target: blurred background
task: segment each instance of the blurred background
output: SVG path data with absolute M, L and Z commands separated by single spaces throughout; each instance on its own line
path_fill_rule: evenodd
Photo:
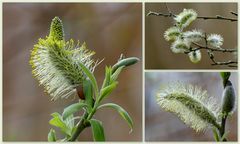
M 211 63 L 212 63 L 207 54 L 206 51 L 202 51 L 202 60 L 198 64 L 194 64 L 190 61 L 188 56 L 184 54 L 177 54 L 173 53 L 170 49 L 171 43 L 165 40 L 163 36 L 165 31 L 169 28 L 174 25 L 173 19 L 160 16 L 146 16 L 149 11 L 168 13 L 165 3 L 146 3 L 145 6 L 145 68 L 148 69 L 224 69 L 237 69 L 232 67 L 230 68 L 226 66 L 212 66 Z M 224 21 L 220 20 L 199 20 L 197 19 L 185 30 L 200 29 L 208 33 L 216 33 L 222 35 L 224 39 L 223 48 L 228 48 L 230 49 L 237 48 L 237 22 Z M 168 8 L 175 14 L 178 14 L 183 11 L 184 8 L 189 9 L 193 9 L 197 12 L 199 16 L 212 16 L 221 15 L 226 17 L 237 18 L 237 17 L 231 14 L 230 11 L 237 12 L 237 3 L 167 3 Z M 233 57 L 237 57 L 237 55 L 233 56 L 233 54 L 229 53 L 221 53 L 217 52 L 215 55 L 215 60 L 220 61 L 227 61 L 231 59 L 236 59 Z
M 106 141 L 141 141 L 142 139 L 142 40 L 142 5 L 138 3 L 98 3 L 94 4 L 82 3 L 75 3 L 71 4 L 65 3 L 3 3 L 3 141 L 46 141 L 50 126 L 48 122 L 51 118 L 50 114 L 56 111 L 61 113 L 65 107 L 78 100 L 71 98 L 67 100 L 58 100 L 55 102 L 50 101 L 50 97 L 45 93 L 43 87 L 38 85 L 37 80 L 32 77 L 31 70 L 29 63 L 30 51 L 37 42 L 39 38 L 45 38 L 49 33 L 49 28 L 51 20 L 56 16 L 60 17 L 64 23 L 65 37 L 66 40 L 72 38 L 81 42 L 86 42 L 89 49 L 96 51 L 95 59 L 105 59 L 95 70 L 95 75 L 98 79 L 98 83 L 101 84 L 104 77 L 104 73 L 105 65 L 114 65 L 122 52 L 127 57 L 134 56 L 141 59 L 137 64 L 123 70 L 119 78 L 119 85 L 106 102 L 113 102 L 118 104 L 128 111 L 134 122 L 134 131 L 129 135 L 129 128 L 126 122 L 120 117 L 116 111 L 107 109 L 101 110 L 96 114 L 96 118 L 102 121 L 105 129 Z M 92 136 L 90 128 L 88 128 L 80 135 L 79 140 L 84 141 L 92 141 Z
M 156 101 L 156 95 L 161 85 L 167 84 L 170 82 L 175 82 L 177 81 L 198 86 L 202 88 L 203 90 L 207 90 L 209 95 L 210 96 L 216 99 L 217 103 L 220 104 L 223 90 L 222 81 L 221 77 L 220 77 L 219 73 L 213 72 L 200 72 L 202 73 L 194 72 L 146 72 L 145 75 L 145 140 L 148 141 L 214 141 L 214 140 L 211 128 L 206 130 L 207 131 L 197 133 L 186 125 L 174 114 L 167 112 L 160 108 Z M 228 139 L 230 141 L 237 141 L 237 136 L 238 136 L 237 132 L 238 128 L 237 121 L 237 114 L 238 112 L 236 107 L 236 110 L 232 116 L 228 118 L 226 128 L 229 132 Z M 235 89 L 236 95 L 238 95 L 238 78 L 237 73 L 232 72 L 230 79 Z

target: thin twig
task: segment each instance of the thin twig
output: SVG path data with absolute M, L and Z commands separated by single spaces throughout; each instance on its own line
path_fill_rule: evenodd
M 213 19 L 211 20 L 224 20 L 234 22 L 234 21 L 238 21 L 238 19 L 230 18 L 219 15 L 215 15 L 217 16 L 208 17 L 210 16 L 198 16 L 197 19 L 209 20 Z M 164 13 L 149 11 L 147 15 L 147 16 L 154 15 L 152 16 L 157 16 L 172 17 L 176 17 L 176 15 L 172 13 L 167 13 L 169 14 Z
M 197 43 L 193 42 L 193 44 L 197 46 L 198 48 L 193 49 L 192 51 L 195 51 L 201 49 L 205 49 L 213 51 L 224 52 L 222 53 L 227 52 L 228 52 L 232 53 L 237 51 L 237 49 L 232 49 L 218 48 L 212 48 L 207 46 L 203 46 Z
M 151 11 L 149 11 L 147 15 L 148 16 L 152 15 L 157 16 L 171 17 L 177 17 L 173 14 L 167 13 L 169 14 L 163 13 L 159 13 Z
M 212 48 L 208 47 L 207 36 L 206 32 L 204 38 L 205 44 L 204 46 L 199 44 L 195 42 L 193 42 L 194 45 L 198 47 L 199 48 L 192 48 L 191 47 L 190 52 L 193 51 L 195 51 L 201 49 L 206 49 L 210 60 L 213 62 L 211 65 L 227 65 L 229 67 L 237 67 L 238 62 L 236 61 L 228 60 L 230 61 L 224 62 L 220 62 L 216 61 L 214 56 L 212 52 L 214 51 L 223 52 L 223 53 L 226 52 L 235 52 L 238 50 L 236 49 L 228 49 L 218 48 L 220 49 Z M 232 64 L 236 64 L 237 65 L 232 65 Z M 189 53 L 188 51 L 186 54 Z
M 239 63 L 236 61 L 232 61 L 230 60 L 226 62 L 215 62 L 211 65 L 224 65 L 235 64 Z M 230 67 L 236 67 L 238 66 L 230 65 Z
M 237 19 L 224 17 L 219 15 L 214 16 L 210 17 L 204 16 L 198 16 L 197 19 L 202 19 L 207 20 L 212 19 L 223 20 L 227 20 L 232 22 L 235 21 L 239 21 Z
M 238 16 L 238 13 L 231 11 L 230 13 L 236 16 Z
M 190 47 L 190 51 L 184 53 L 187 54 L 193 51 L 195 51 L 200 49 L 204 49 L 207 50 L 208 55 L 210 60 L 213 62 L 212 65 L 227 65 L 229 67 L 237 67 L 238 62 L 230 60 L 226 62 L 220 62 L 216 61 L 214 56 L 213 51 L 220 52 L 224 52 L 222 53 L 228 52 L 230 53 L 237 52 L 237 49 L 232 49 L 218 48 L 214 48 L 208 47 L 207 36 L 205 32 L 205 36 L 204 38 L 205 42 L 205 46 L 199 44 L 194 42 L 192 43 L 198 48 L 194 48 Z M 210 19 L 215 20 L 224 20 L 234 22 L 234 21 L 238 21 L 237 19 L 225 17 L 218 15 L 214 16 L 216 17 L 199 16 L 198 15 L 197 19 L 210 20 Z M 148 16 L 152 16 L 150 15 L 156 16 L 171 17 L 173 18 L 177 16 L 171 12 L 166 3 L 165 4 L 165 5 L 167 9 L 168 13 L 164 13 L 149 11 L 147 15 Z M 239 15 L 236 13 L 231 11 L 230 13 L 236 16 Z M 232 64 L 236 64 L 237 65 L 232 65 Z

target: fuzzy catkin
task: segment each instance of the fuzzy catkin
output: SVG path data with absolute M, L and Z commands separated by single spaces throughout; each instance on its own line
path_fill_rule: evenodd
M 91 71 L 93 72 L 95 67 L 98 64 L 92 58 L 95 52 L 88 50 L 85 43 L 80 46 L 79 42 L 75 45 L 73 40 L 65 41 L 63 36 L 64 36 L 62 24 L 60 19 L 55 17 L 51 24 L 50 32 L 49 36 L 44 39 L 39 39 L 38 43 L 36 44 L 31 52 L 30 64 L 32 67 L 32 72 L 36 79 L 39 81 L 40 85 L 44 86 L 45 90 L 52 98 L 53 101 L 59 98 L 68 98 L 69 96 L 76 95 L 76 87 L 82 84 L 86 77 L 83 71 L 79 65 L 81 63 Z
M 172 83 L 162 88 L 157 94 L 157 102 L 160 106 L 162 108 L 167 111 L 174 113 L 187 125 L 194 129 L 196 131 L 202 131 L 213 125 L 218 127 L 217 119 L 218 107 L 217 109 L 216 104 L 213 99 L 209 98 L 206 91 L 202 90 L 201 88 L 190 85 L 186 85 L 182 83 Z

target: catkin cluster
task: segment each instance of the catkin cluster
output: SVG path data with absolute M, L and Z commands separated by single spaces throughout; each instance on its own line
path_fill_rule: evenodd
M 183 11 L 174 17 L 174 21 L 175 23 L 173 27 L 171 27 L 165 31 L 164 36 L 165 40 L 173 42 L 170 48 L 171 49 L 173 53 L 183 53 L 188 54 L 190 61 L 194 63 L 198 63 L 201 59 L 201 51 L 193 44 L 204 40 L 207 41 L 207 45 L 217 49 L 221 49 L 221 47 L 223 44 L 223 39 L 221 35 L 217 34 L 213 34 L 205 35 L 203 31 L 201 30 L 196 29 L 189 31 L 184 31 L 184 29 L 188 27 L 193 21 L 197 19 L 197 14 L 194 10 L 190 9 L 184 9 Z

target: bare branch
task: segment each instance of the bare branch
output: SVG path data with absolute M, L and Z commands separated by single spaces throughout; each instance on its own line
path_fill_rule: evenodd
M 229 60 L 224 62 L 220 62 L 215 60 L 214 53 L 212 52 L 219 52 L 226 53 L 224 52 L 231 53 L 237 52 L 237 49 L 233 49 L 217 48 L 213 48 L 208 46 L 207 36 L 206 32 L 204 37 L 205 45 L 202 45 L 198 43 L 194 42 L 191 43 L 196 46 L 194 47 L 198 47 L 196 48 L 190 47 L 189 51 L 185 52 L 185 54 L 187 54 L 193 51 L 199 50 L 202 49 L 206 50 L 208 54 L 209 58 L 212 62 L 211 66 L 212 65 L 225 65 L 229 67 L 237 67 L 238 62 L 237 61 Z M 198 16 L 197 19 L 210 20 L 222 20 L 234 22 L 239 20 L 238 19 L 230 18 L 219 15 L 215 15 L 217 16 Z M 177 16 L 171 12 L 167 5 L 168 4 L 165 4 L 167 9 L 168 13 L 164 13 L 149 11 L 147 14 L 147 16 L 152 16 L 150 15 L 157 16 L 169 17 L 173 18 Z M 233 12 L 231 11 L 230 13 L 235 16 L 237 16 L 239 15 L 235 12 Z
M 238 13 L 231 11 L 230 13 L 236 16 L 238 16 Z
M 209 20 L 213 19 L 211 20 L 224 20 L 233 22 L 238 21 L 238 19 L 230 18 L 219 15 L 215 15 L 217 16 L 208 17 L 210 16 L 198 16 L 197 19 Z M 149 11 L 147 15 L 147 16 L 154 15 L 152 16 L 157 16 L 172 17 L 176 17 L 176 15 L 172 13 L 167 13 L 169 14 L 164 13 L 160 13 L 151 11 Z
M 232 53 L 233 52 L 237 52 L 237 49 L 232 49 L 218 48 L 212 48 L 207 46 L 203 46 L 197 43 L 193 42 L 193 44 L 197 46 L 198 48 L 193 49 L 193 51 L 201 49 L 204 49 L 213 51 L 224 52 L 228 52 Z

